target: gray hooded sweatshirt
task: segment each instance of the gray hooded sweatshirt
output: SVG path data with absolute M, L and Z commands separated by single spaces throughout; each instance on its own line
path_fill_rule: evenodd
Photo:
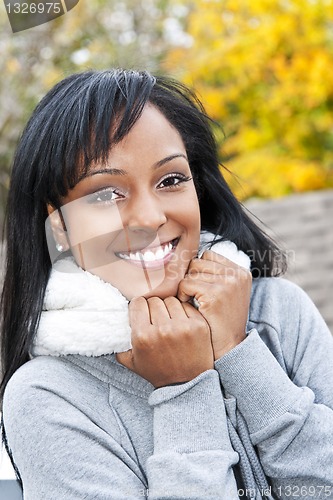
M 36 357 L 18 369 L 7 385 L 3 406 L 3 418 L 9 446 L 22 479 L 25 500 L 137 500 L 142 499 L 225 500 L 270 497 L 287 500 L 291 498 L 333 498 L 333 338 L 316 308 L 306 294 L 297 286 L 281 278 L 262 278 L 254 280 L 246 339 L 216 362 L 215 369 L 206 371 L 187 383 L 155 389 L 149 382 L 118 363 L 114 354 L 98 356 L 69 355 Z

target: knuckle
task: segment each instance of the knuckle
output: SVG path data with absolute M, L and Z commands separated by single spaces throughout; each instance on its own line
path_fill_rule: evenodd
M 168 297 L 164 299 L 164 303 L 168 306 L 172 306 L 172 305 L 177 303 L 180 301 L 175 297 L 172 296 Z
M 144 350 L 147 348 L 148 344 L 146 337 L 142 335 L 138 335 L 132 343 L 133 347 L 134 345 L 136 349 L 140 350 Z
M 189 265 L 189 271 L 194 270 L 196 268 L 201 265 L 201 259 L 197 258 L 193 258 L 195 259 L 192 259 Z
M 143 297 L 135 297 L 130 301 L 129 306 L 132 309 L 137 309 L 141 308 L 144 303 L 145 305 L 146 299 Z
M 186 283 L 187 279 L 188 279 L 187 276 L 187 274 L 184 278 L 179 281 L 178 288 L 179 290 L 183 290 L 182 289 Z
M 154 328 L 148 329 L 137 329 L 135 330 L 135 334 L 132 338 L 132 344 L 136 346 L 139 349 L 146 349 L 151 343 L 151 341 L 154 335 Z
M 159 329 L 159 336 L 165 338 L 172 336 L 173 332 L 174 334 L 174 329 L 170 323 L 163 323 L 163 324 L 159 326 L 158 331 Z
M 191 336 L 193 331 L 193 326 L 190 321 L 183 321 L 180 326 L 180 329 L 183 335 L 187 337 Z
M 214 257 L 214 252 L 211 250 L 205 250 L 202 256 L 202 259 L 210 259 Z
M 189 277 L 195 276 L 199 272 L 198 267 L 190 267 L 188 270 L 187 274 L 184 279 L 188 278 Z
M 142 341 L 146 336 L 146 331 L 140 328 L 137 328 L 133 329 L 132 327 L 132 334 L 135 333 L 135 339 L 139 340 L 137 341 Z
M 151 298 L 146 299 L 149 305 L 154 305 L 154 304 L 156 305 L 160 303 L 161 301 L 162 303 L 162 299 L 158 298 L 160 297 L 155 296 L 153 297 L 149 297 Z

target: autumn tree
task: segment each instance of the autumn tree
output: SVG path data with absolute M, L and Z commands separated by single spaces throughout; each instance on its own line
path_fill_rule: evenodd
M 227 166 L 238 175 L 243 189 L 235 178 L 229 179 L 240 198 L 252 196 L 277 196 L 294 192 L 333 186 L 333 0 L 242 0 L 238 3 L 231 0 L 199 0 L 195 2 L 180 1 L 175 2 L 187 8 L 187 14 L 183 16 L 184 30 L 192 39 L 192 44 L 187 48 L 176 48 L 170 52 L 164 67 L 199 91 L 209 113 L 223 126 L 226 140 L 219 135 L 222 156 Z

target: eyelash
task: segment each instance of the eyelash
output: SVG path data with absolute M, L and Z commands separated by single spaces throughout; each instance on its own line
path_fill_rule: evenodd
M 112 204 L 117 200 L 116 198 L 112 199 L 104 199 L 106 200 L 98 199 L 102 197 L 101 196 L 109 194 L 113 195 L 114 194 L 118 194 L 116 189 L 112 188 L 103 188 L 90 195 L 88 195 L 88 203 L 91 204 L 107 205 Z
M 117 192 L 117 189 L 108 187 L 109 188 L 103 188 L 96 192 L 88 196 L 88 203 L 93 204 L 97 204 L 104 205 L 113 204 L 117 199 L 117 198 L 105 200 L 98 200 L 102 195 L 110 193 L 113 194 L 117 194 L 121 195 L 121 193 Z M 158 185 L 160 185 L 164 182 L 169 179 L 177 179 L 180 181 L 175 184 L 163 187 L 162 189 L 170 190 L 171 189 L 177 189 L 185 182 L 192 180 L 192 177 L 177 173 L 171 173 L 166 176 L 160 181 Z
M 192 177 L 177 173 L 172 173 L 167 175 L 166 175 L 163 180 L 160 181 L 159 185 L 166 181 L 168 179 L 179 179 L 179 182 L 176 184 L 169 186 L 165 186 L 165 189 L 170 189 L 175 188 L 185 182 L 192 180 Z

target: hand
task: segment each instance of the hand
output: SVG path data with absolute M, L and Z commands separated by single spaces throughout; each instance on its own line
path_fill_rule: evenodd
M 199 303 L 199 311 L 206 320 L 210 327 L 214 354 L 214 360 L 218 359 L 242 341 L 246 335 L 246 326 L 250 301 L 252 278 L 250 271 L 237 265 L 228 259 L 212 251 L 206 251 L 201 259 L 193 259 L 189 266 L 188 273 L 179 285 L 178 292 L 179 301 L 186 302 L 193 296 Z
M 204 371 L 214 368 L 214 360 L 209 326 L 201 314 L 189 303 L 182 304 L 176 297 L 169 297 L 164 300 L 157 297 L 146 299 L 142 297 L 132 299 L 129 305 L 129 314 L 132 331 L 132 349 L 123 353 L 118 353 L 116 357 L 117 361 L 152 383 L 156 388 L 179 382 L 185 382 L 194 378 Z

